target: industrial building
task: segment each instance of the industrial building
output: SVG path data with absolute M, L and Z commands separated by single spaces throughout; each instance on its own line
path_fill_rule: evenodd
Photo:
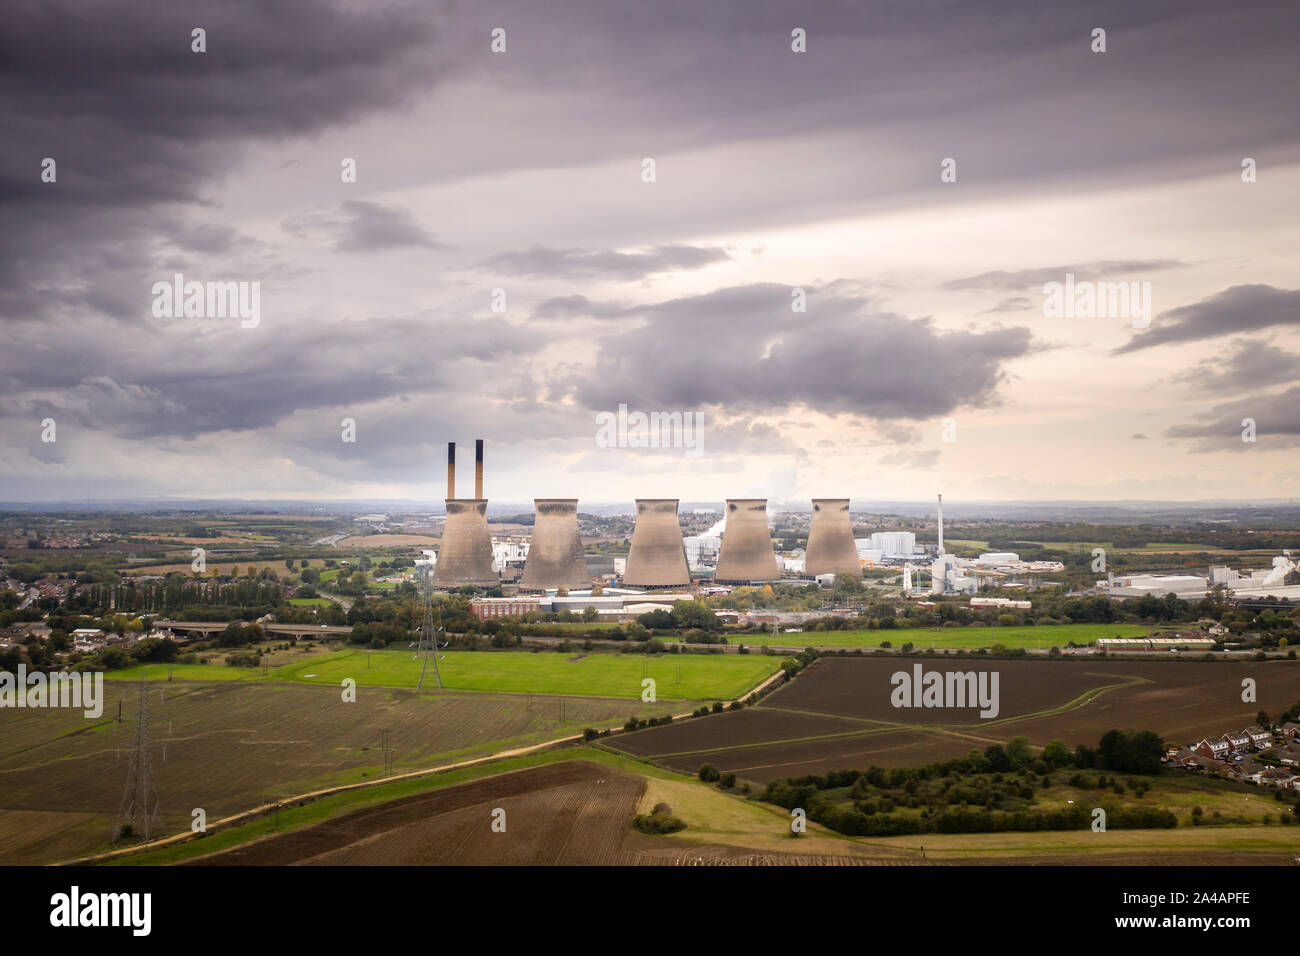
M 861 577 L 862 569 L 853 535 L 849 509 L 850 499 L 823 499 L 812 499 L 813 512 L 804 563 L 804 573 L 810 576 L 828 573 L 842 573 Z
M 582 587 L 591 581 L 584 557 L 577 516 L 577 499 L 551 499 L 535 499 L 534 530 L 520 584 L 523 589 L 536 590 Z
M 686 536 L 683 540 L 688 566 L 692 572 L 703 574 L 712 573 L 717 566 L 722 542 L 722 536 L 726 521 L 725 516 L 707 530 L 699 535 Z M 705 509 L 696 509 L 697 514 Z
M 879 551 L 883 558 L 912 558 L 916 553 L 916 547 L 915 534 L 911 532 L 875 532 L 870 535 L 868 549 L 872 551 Z
M 1297 570 L 1297 565 L 1287 550 L 1281 555 L 1274 558 L 1270 568 L 1238 572 L 1224 566 L 1211 567 L 1207 576 L 1185 574 L 1163 575 L 1149 574 L 1117 575 L 1109 573 L 1106 580 L 1097 582 L 1098 589 L 1109 596 L 1118 598 L 1140 597 L 1150 595 L 1161 597 L 1171 593 L 1184 600 L 1199 600 L 1215 587 L 1222 587 L 1236 599 L 1269 598 L 1300 598 L 1300 585 L 1287 585 L 1286 580 L 1291 573 Z
M 720 582 L 744 584 L 779 580 L 781 575 L 773 547 L 767 520 L 767 499 L 728 499 L 726 503 L 726 522 L 714 579 Z
M 690 578 L 678 516 L 679 499 L 637 499 L 635 524 L 622 582 L 631 587 L 657 588 L 689 586 Z
M 481 439 L 476 441 L 475 497 L 471 499 L 455 498 L 455 442 L 448 443 L 446 518 L 437 562 L 434 567 L 433 584 L 437 587 L 449 588 L 470 585 L 490 587 L 499 584 L 500 577 L 494 566 L 493 546 L 486 518 L 487 501 L 483 496 L 483 443 Z

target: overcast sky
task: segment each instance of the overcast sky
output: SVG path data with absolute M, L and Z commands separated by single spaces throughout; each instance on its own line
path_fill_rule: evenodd
M 1300 496 L 1300 56 L 1300 4 L 1272 2 L 772 2 L 700 0 L 325 4 L 317 0 L 172 5 L 57 0 L 9 5 L 0 34 L 0 446 L 0 501 L 126 497 L 443 498 L 445 441 L 462 442 L 461 494 L 472 486 L 472 440 L 487 439 L 487 496 L 499 500 L 854 496 L 871 499 L 1246 499 Z M 181 273 L 187 281 L 260 283 L 260 323 L 220 317 L 155 317 L 153 285 Z M 701 450 L 601 447 L 596 415 L 618 409 L 703 414 Z M 1044 283 L 1149 282 L 1152 318 L 1045 315 Z M 206 52 L 191 51 L 193 28 L 206 30 Z M 806 30 L 806 52 L 791 51 L 793 29 Z M 1243 159 L 1254 159 L 1258 181 L 1243 183 Z M 493 29 L 505 29 L 505 53 L 492 52 Z M 55 182 L 41 180 L 44 159 L 55 159 Z

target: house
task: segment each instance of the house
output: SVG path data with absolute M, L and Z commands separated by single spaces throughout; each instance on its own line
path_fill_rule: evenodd
M 1272 741 L 1272 735 L 1270 731 L 1256 727 L 1247 727 L 1243 731 L 1250 739 L 1250 743 L 1256 750 L 1261 749 L 1270 745 Z
M 1260 785 L 1269 786 L 1291 787 L 1296 776 L 1291 770 L 1283 768 L 1270 768 L 1262 771 L 1257 778 Z
M 1229 743 L 1225 738 L 1212 739 L 1207 738 L 1202 740 L 1192 748 L 1195 753 L 1208 758 L 1221 759 L 1227 756 L 1231 748 Z
M 1273 754 L 1281 764 L 1289 766 L 1300 766 L 1300 746 L 1292 744 L 1278 749 Z
M 1242 760 L 1228 765 L 1227 773 L 1230 778 L 1240 780 L 1250 779 L 1258 783 L 1258 775 L 1268 768 L 1265 764 L 1261 764 L 1250 758 Z
M 1228 743 L 1229 749 L 1233 752 L 1240 752 L 1249 749 L 1251 745 L 1251 739 L 1248 734 L 1241 732 L 1234 732 L 1230 731 L 1221 738 Z
M 1280 730 L 1284 737 L 1293 740 L 1300 739 L 1300 723 L 1292 721 L 1288 721 L 1281 726 Z
M 1191 771 L 1197 771 L 1211 773 L 1217 772 L 1223 765 L 1217 761 L 1196 753 L 1191 753 L 1191 755 L 1185 758 L 1180 762 L 1183 769 Z

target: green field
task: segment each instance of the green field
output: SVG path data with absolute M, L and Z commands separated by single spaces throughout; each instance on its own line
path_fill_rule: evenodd
M 1008 648 L 1049 649 L 1053 646 L 1064 647 L 1071 641 L 1081 645 L 1103 637 L 1141 637 L 1153 631 L 1151 626 L 1128 624 L 1070 624 L 1012 627 L 974 627 L 825 631 L 806 631 L 798 633 L 735 635 L 728 640 L 747 645 L 774 645 L 784 647 L 807 646 L 840 648 L 879 647 L 882 641 L 889 641 L 894 650 L 911 641 L 919 649 L 937 648 L 968 649 L 987 648 L 999 643 Z
M 327 606 L 333 602 L 323 598 L 293 598 L 288 600 L 289 605 L 300 607 L 305 606 Z
M 554 652 L 486 652 L 444 651 L 438 657 L 443 684 L 447 690 L 640 699 L 643 677 L 655 679 L 657 700 L 711 700 L 737 698 L 778 669 L 779 658 L 756 655 L 650 655 L 596 654 L 571 656 Z M 359 686 L 414 688 L 419 678 L 423 657 L 408 650 L 343 649 L 271 669 L 270 676 L 263 676 L 260 668 L 237 668 L 220 665 L 145 665 L 109 672 L 107 678 L 122 680 L 168 680 L 169 668 L 173 680 L 273 680 L 340 685 L 344 678 L 353 678 Z M 425 689 L 431 687 L 432 675 L 426 678 Z

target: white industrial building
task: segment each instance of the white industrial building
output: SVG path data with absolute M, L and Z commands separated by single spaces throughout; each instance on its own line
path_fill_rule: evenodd
M 883 562 L 884 552 L 881 550 L 873 547 L 870 537 L 861 539 L 855 539 L 855 543 L 859 560 L 864 562 L 869 565 L 877 565 Z
M 710 571 L 716 568 L 721 546 L 722 535 L 725 528 L 725 516 L 700 535 L 686 536 L 683 540 L 687 563 L 691 571 Z M 711 513 L 706 508 L 703 513 Z
M 1289 585 L 1285 583 L 1287 576 L 1297 569 L 1297 564 L 1285 550 L 1282 555 L 1274 558 L 1270 568 L 1239 572 L 1224 566 L 1211 567 L 1207 576 L 1182 574 L 1178 575 L 1161 575 L 1139 574 L 1124 576 L 1109 574 L 1106 580 L 1097 582 L 1098 588 L 1111 597 L 1124 598 L 1152 595 L 1159 597 L 1172 593 L 1184 600 L 1197 600 L 1206 596 L 1213 587 L 1223 587 L 1236 599 L 1273 597 L 1280 598 L 1300 598 L 1300 585 Z
M 916 554 L 915 534 L 911 532 L 875 532 L 870 535 L 868 549 L 874 551 L 880 551 L 884 558 L 910 558 Z
M 523 536 L 494 536 L 491 541 L 493 556 L 493 570 L 499 572 L 508 567 L 522 568 L 527 556 L 531 542 L 530 538 Z

